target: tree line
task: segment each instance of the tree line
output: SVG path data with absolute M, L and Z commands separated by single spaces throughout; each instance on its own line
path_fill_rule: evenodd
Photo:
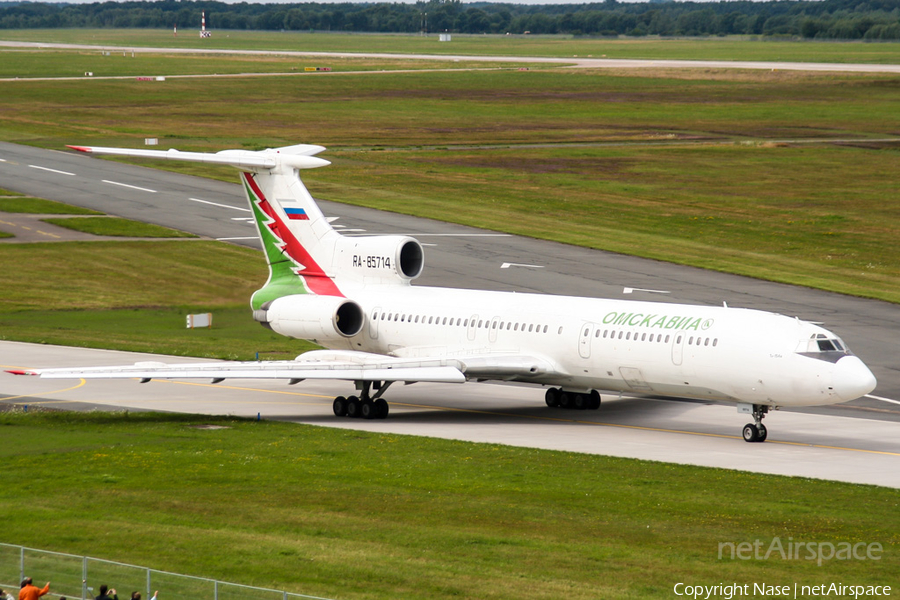
M 202 0 L 161 0 L 80 4 L 23 2 L 0 2 L 0 29 L 50 28 L 191 28 L 199 26 L 199 13 L 205 10 L 209 29 L 373 32 L 390 33 L 445 32 L 475 34 L 569 34 L 579 36 L 721 36 L 738 34 L 816 39 L 875 40 L 900 40 L 900 0 L 772 0 L 764 2 L 741 0 L 710 2 L 680 2 L 657 0 L 641 3 L 607 0 L 602 3 L 535 5 L 482 2 L 463 3 L 459 0 L 435 0 L 406 3 L 360 3 L 232 4 Z

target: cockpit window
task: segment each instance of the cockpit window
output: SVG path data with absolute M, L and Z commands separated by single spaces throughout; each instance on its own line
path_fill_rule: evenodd
M 832 340 L 824 339 L 826 340 L 817 340 L 818 347 L 820 351 L 836 351 L 837 349 L 834 344 Z
M 805 356 L 831 362 L 835 362 L 847 354 L 851 354 L 845 345 L 839 338 L 821 333 L 810 334 L 809 340 L 801 343 L 799 353 Z

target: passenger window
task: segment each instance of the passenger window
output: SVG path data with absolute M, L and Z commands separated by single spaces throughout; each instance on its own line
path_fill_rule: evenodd
M 621 340 L 623 338 L 624 332 L 622 331 L 620 331 L 618 335 L 618 339 Z
M 481 328 L 483 323 L 482 319 L 481 321 L 480 319 L 478 322 L 478 327 Z
M 498 322 L 496 321 L 495 320 L 492 324 L 492 328 L 495 329 L 497 329 Z
M 599 338 L 601 333 L 599 329 L 598 329 L 595 334 L 595 338 Z
M 443 319 L 442 325 L 446 325 L 447 323 L 447 319 L 445 316 Z
M 644 341 L 646 341 L 647 335 L 645 332 L 644 334 L 642 334 L 641 339 L 642 343 Z
M 716 347 L 717 345 L 717 338 L 715 339 L 713 339 L 713 347 Z
M 429 316 L 428 320 L 428 324 L 432 324 L 433 322 L 433 316 Z
M 676 339 L 676 344 L 680 344 L 682 340 L 682 336 L 678 335 Z
M 533 324 L 529 324 L 528 331 L 528 332 L 532 332 L 533 330 Z
M 563 332 L 563 328 L 561 325 L 558 330 L 558 334 L 561 335 Z
M 548 329 L 548 327 L 546 324 L 543 328 L 543 333 L 547 333 Z
M 649 338 L 649 342 L 653 342 L 654 340 L 654 334 L 650 334 Z
M 626 335 L 626 340 L 630 340 L 631 336 L 631 332 L 628 332 Z
M 710 342 L 709 338 L 706 338 L 704 342 L 704 346 L 708 346 L 709 344 L 709 340 Z

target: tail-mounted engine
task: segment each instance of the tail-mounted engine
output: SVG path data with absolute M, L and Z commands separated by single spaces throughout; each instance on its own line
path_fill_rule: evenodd
M 424 252 L 420 243 L 413 238 L 406 236 L 371 236 L 351 237 L 345 236 L 336 241 L 332 270 L 343 278 L 344 276 L 368 283 L 406 283 L 420 275 L 424 266 Z
M 253 313 L 254 319 L 276 332 L 289 337 L 323 342 L 340 338 L 350 338 L 360 333 L 364 327 L 365 318 L 362 308 L 355 302 L 342 297 L 305 294 L 298 294 L 278 298 L 263 304 L 261 308 Z

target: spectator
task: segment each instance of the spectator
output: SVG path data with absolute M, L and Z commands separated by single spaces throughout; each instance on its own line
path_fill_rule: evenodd
M 13 596 L 10 594 L 1 589 L 0 590 L 0 600 L 15 600 Z
M 136 591 L 134 592 L 133 592 L 131 596 L 131 600 L 141 600 L 141 593 Z M 157 600 L 158 595 L 158 591 L 155 591 L 151 599 L 149 600 Z
M 49 591 L 50 582 L 47 583 L 44 588 L 40 589 L 33 585 L 33 579 L 27 576 L 21 583 L 21 588 L 19 594 L 19 600 L 37 600 L 42 596 L 48 593 Z
M 104 584 L 100 586 L 100 595 L 96 596 L 94 600 L 118 600 L 117 593 L 115 589 L 109 589 L 107 585 Z

